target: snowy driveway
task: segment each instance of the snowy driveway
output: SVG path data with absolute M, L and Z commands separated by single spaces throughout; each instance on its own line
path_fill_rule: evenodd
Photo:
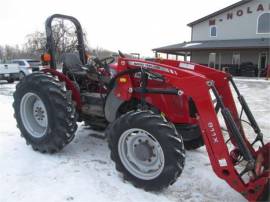
M 16 85 L 0 83 L 0 202 L 28 202 L 32 201 L 41 202 L 59 202 L 63 201 L 80 202 L 98 202 L 102 201 L 119 202 L 140 202 L 153 201 L 158 202 L 175 201 L 179 202 L 184 201 L 201 201 L 205 202 L 222 201 L 245 201 L 240 195 L 233 190 L 224 182 L 215 176 L 212 170 L 204 147 L 195 151 L 187 152 L 186 165 L 184 171 L 181 176 L 174 185 L 159 193 L 146 192 L 142 190 L 135 188 L 129 183 L 123 181 L 119 173 L 116 172 L 113 163 L 109 157 L 109 152 L 106 141 L 93 137 L 95 131 L 88 130 L 81 125 L 78 130 L 75 138 L 72 143 L 59 153 L 54 155 L 42 154 L 33 151 L 30 147 L 25 145 L 24 139 L 20 137 L 13 115 L 12 103 L 13 101 L 12 94 Z M 236 82 L 249 103 L 252 110 L 268 140 L 270 140 L 270 83 L 265 81 L 245 80 L 237 80 Z

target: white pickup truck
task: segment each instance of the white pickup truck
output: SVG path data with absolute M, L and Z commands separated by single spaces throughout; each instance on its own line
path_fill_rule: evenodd
M 0 80 L 5 80 L 9 82 L 7 83 L 12 83 L 16 80 L 19 80 L 20 78 L 20 72 L 19 65 L 17 64 L 0 64 Z

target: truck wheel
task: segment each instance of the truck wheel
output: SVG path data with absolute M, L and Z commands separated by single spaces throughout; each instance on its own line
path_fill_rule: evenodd
M 204 146 L 204 142 L 202 137 L 201 136 L 199 137 L 198 138 L 187 141 L 184 141 L 184 145 L 186 150 L 194 150 L 203 146 Z
M 10 84 L 13 83 L 14 83 L 14 79 L 10 78 L 6 81 Z
M 25 77 L 25 73 L 22 71 L 20 71 L 19 76 L 19 80 L 21 80 Z
M 111 159 L 115 162 L 116 168 L 119 172 L 123 173 L 124 178 L 136 186 L 148 190 L 160 190 L 174 183 L 182 172 L 184 165 L 185 155 L 183 141 L 172 124 L 168 122 L 160 115 L 155 114 L 150 111 L 132 111 L 123 115 L 114 122 L 106 132 L 109 141 L 109 145 L 111 152 Z
M 32 148 L 43 153 L 53 153 L 59 151 L 73 139 L 77 127 L 76 118 L 76 111 L 70 95 L 67 91 L 63 89 L 62 85 L 54 78 L 52 76 L 40 73 L 35 73 L 25 77 L 22 81 L 17 84 L 14 94 L 14 101 L 13 105 L 15 112 L 15 117 L 17 121 L 17 125 L 21 132 L 22 136 L 26 139 L 26 143 L 32 145 Z

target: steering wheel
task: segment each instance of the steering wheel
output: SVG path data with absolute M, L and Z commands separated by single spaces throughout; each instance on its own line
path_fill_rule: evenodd
M 109 57 L 108 57 L 101 59 L 101 62 L 104 64 L 108 64 L 106 65 L 111 64 L 115 61 L 115 58 L 111 56 Z
M 111 56 L 109 57 L 104 58 L 102 59 L 97 58 L 99 57 L 94 58 L 94 62 L 98 64 L 98 65 L 103 67 L 103 66 L 113 63 L 115 60 L 115 58 Z
M 112 57 L 108 57 L 101 59 L 100 59 L 97 57 L 96 57 L 92 60 L 96 63 L 96 67 L 99 68 L 104 68 L 109 74 L 110 72 L 110 70 L 108 65 L 114 62 L 115 60 L 115 58 L 111 56 Z

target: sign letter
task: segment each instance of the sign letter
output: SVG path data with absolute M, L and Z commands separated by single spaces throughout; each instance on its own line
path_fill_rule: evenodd
M 228 13 L 227 16 L 228 21 L 229 19 L 233 19 L 233 13 Z
M 258 11 L 264 11 L 264 8 L 262 4 L 259 4 L 257 10 Z
M 247 13 L 250 14 L 252 13 L 252 9 L 251 11 L 250 7 L 247 8 Z
M 243 10 L 238 10 L 237 12 L 237 16 L 239 16 L 239 17 L 243 15 Z

